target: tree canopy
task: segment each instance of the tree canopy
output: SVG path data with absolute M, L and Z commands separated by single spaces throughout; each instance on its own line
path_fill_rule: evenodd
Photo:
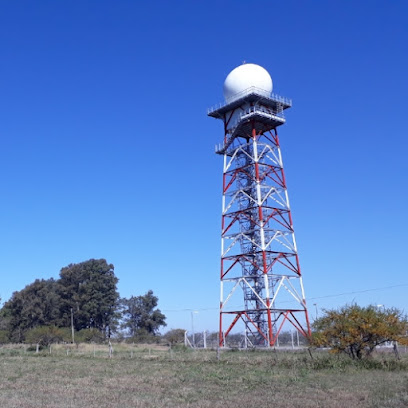
M 33 329 L 46 326 L 65 327 L 71 327 L 71 307 L 75 330 L 90 329 L 96 329 L 109 336 L 111 331 L 117 324 L 119 316 L 119 295 L 116 289 L 118 280 L 115 275 L 113 265 L 107 263 L 105 259 L 92 259 L 78 264 L 71 264 L 61 269 L 59 280 L 49 279 L 37 279 L 20 291 L 14 292 L 12 296 L 4 305 L 0 312 L 0 328 L 3 337 L 6 330 L 11 341 L 25 341 L 25 333 Z
M 107 263 L 105 259 L 92 259 L 78 264 L 71 264 L 66 267 L 61 269 L 58 289 L 62 300 L 61 309 L 62 320 L 65 326 L 69 326 L 71 317 L 71 307 L 73 311 L 75 329 L 79 330 L 87 328 L 95 328 L 101 331 L 105 331 L 109 335 L 119 316 L 117 312 L 119 301 L 119 295 L 116 288 L 118 280 L 114 273 L 114 266 Z
M 407 319 L 399 310 L 392 308 L 386 309 L 371 305 L 372 306 L 362 307 L 355 304 L 344 306 L 337 310 L 325 310 L 323 316 L 315 321 L 313 325 L 314 331 L 312 340 L 312 344 L 316 346 L 321 346 L 330 347 L 332 351 L 338 353 L 343 352 L 355 359 L 361 359 L 370 355 L 376 346 L 389 342 L 399 342 L 403 344 L 408 344 L 406 335 L 408 328 L 408 323 Z
M 57 289 L 58 284 L 54 279 L 44 280 L 37 279 L 20 291 L 14 292 L 10 300 L 6 302 L 2 310 L 2 315 L 8 326 L 12 340 L 17 341 L 22 341 L 24 332 L 35 327 L 45 325 L 61 325 L 60 310 L 60 298 Z
M 40 342 L 45 344 L 56 339 L 71 339 L 71 321 L 76 332 L 75 338 L 84 341 L 102 341 L 113 332 L 117 331 L 121 323 L 131 336 L 148 337 L 156 335 L 160 327 L 165 326 L 165 317 L 157 307 L 158 299 L 151 290 L 142 296 L 133 296 L 128 299 L 120 299 L 117 289 L 118 278 L 115 276 L 113 264 L 108 264 L 105 259 L 91 259 L 84 262 L 69 265 L 61 269 L 59 279 L 38 279 L 21 290 L 15 292 L 0 310 L 0 343 L 11 341 L 15 342 L 32 341 Z
M 161 326 L 166 326 L 165 319 L 166 319 L 165 315 L 161 313 L 160 309 L 155 309 L 158 304 L 158 297 L 154 295 L 152 290 L 149 290 L 144 296 L 133 296 L 128 299 L 122 299 L 123 309 L 123 328 L 128 329 L 130 335 L 134 336 L 142 331 L 152 335 L 156 335 Z

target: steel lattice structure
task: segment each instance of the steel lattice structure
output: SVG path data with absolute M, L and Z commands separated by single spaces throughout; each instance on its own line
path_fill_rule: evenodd
M 224 142 L 215 151 L 224 157 L 223 180 L 221 253 L 221 285 L 219 339 L 220 346 L 226 346 L 226 338 L 239 320 L 244 323 L 247 345 L 256 346 L 273 346 L 285 322 L 289 322 L 304 336 L 310 335 L 310 327 L 286 183 L 277 129 L 281 125 L 285 123 L 283 111 L 291 106 L 291 101 L 274 95 L 267 97 L 264 91 L 251 87 L 232 101 L 209 111 L 207 115 L 224 121 Z

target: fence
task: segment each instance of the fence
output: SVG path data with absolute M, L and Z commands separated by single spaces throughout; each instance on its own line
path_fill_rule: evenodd
M 202 332 L 193 332 L 185 331 L 184 342 L 185 346 L 193 348 L 217 348 L 219 343 L 219 337 L 218 332 L 210 332 L 206 331 Z M 280 333 L 275 344 L 275 348 L 289 349 L 295 349 L 307 347 L 307 340 L 296 331 L 286 331 Z M 249 348 L 250 346 L 247 341 L 245 333 L 236 333 L 232 334 L 229 334 L 225 342 L 227 348 Z

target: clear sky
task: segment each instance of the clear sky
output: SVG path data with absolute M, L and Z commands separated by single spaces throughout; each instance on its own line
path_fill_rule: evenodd
M 279 131 L 307 299 L 312 310 L 333 307 L 349 302 L 395 306 L 408 311 L 407 216 L 408 198 L 407 185 L 408 3 L 404 1 L 170 1 L 29 1 L 5 0 L 0 3 L 0 187 L 1 197 L 0 226 L 1 296 L 3 301 L 37 278 L 57 278 L 61 267 L 93 258 L 105 258 L 115 266 L 121 296 L 141 295 L 151 288 L 159 298 L 159 306 L 168 318 L 168 328 L 191 328 L 191 310 L 197 310 L 193 321 L 197 330 L 216 330 L 218 319 L 222 158 L 214 154 L 214 145 L 222 141 L 222 124 L 206 116 L 206 108 L 222 101 L 222 84 L 227 74 L 244 61 L 260 64 L 271 73 L 276 93 L 293 99 L 293 107 L 287 114 L 287 123 Z

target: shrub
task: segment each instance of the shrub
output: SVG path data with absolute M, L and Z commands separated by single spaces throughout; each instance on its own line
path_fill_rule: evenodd
M 172 345 L 179 344 L 184 344 L 185 329 L 172 329 L 167 332 L 163 335 L 163 339 L 168 343 Z
M 9 332 L 6 330 L 0 330 L 0 344 L 5 344 L 10 342 Z
M 49 346 L 50 344 L 59 342 L 63 341 L 67 341 L 67 330 L 53 326 L 40 326 L 26 331 L 25 336 L 25 342 L 27 343 L 34 344 L 32 343 L 38 344 L 42 346 Z
M 90 329 L 83 329 L 75 333 L 75 341 L 78 343 L 103 343 L 106 339 L 104 333 L 103 333 L 99 330 L 92 328 Z
M 161 337 L 148 332 L 147 330 L 143 329 L 138 329 L 133 337 L 128 337 L 126 340 L 127 343 L 146 343 L 148 344 L 159 343 L 161 339 Z
M 386 342 L 394 342 L 398 341 L 404 344 L 408 342 L 405 334 L 408 328 L 408 323 L 406 318 L 398 309 L 381 309 L 375 306 L 361 307 L 355 304 L 345 306 L 337 310 L 324 310 L 324 316 L 316 320 L 313 325 L 315 331 L 312 337 L 312 345 L 330 347 L 333 352 L 337 353 L 344 352 L 353 359 L 360 359 L 370 356 L 375 347 Z

